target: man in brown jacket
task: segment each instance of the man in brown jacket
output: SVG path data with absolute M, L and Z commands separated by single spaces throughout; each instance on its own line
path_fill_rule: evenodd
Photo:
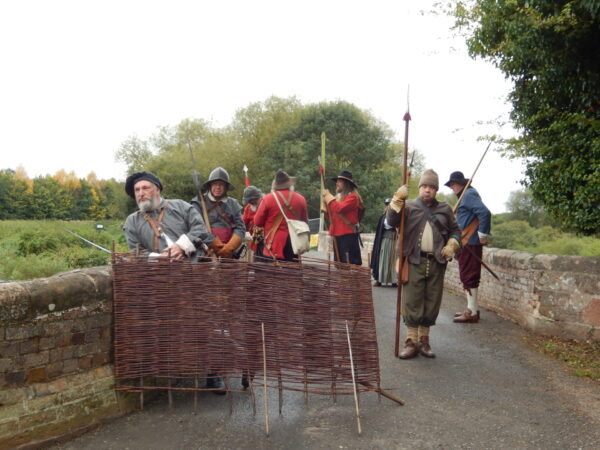
M 447 261 L 451 260 L 460 246 L 460 231 L 451 208 L 447 203 L 437 201 L 435 197 L 439 188 L 439 178 L 436 172 L 428 168 L 423 174 L 419 182 L 419 195 L 417 199 L 407 201 L 408 193 L 407 185 L 400 187 L 394 195 L 387 213 L 387 221 L 389 225 L 398 227 L 402 213 L 405 217 L 404 236 L 404 255 L 408 261 L 408 282 L 404 284 L 402 312 L 409 333 L 404 347 L 398 356 L 402 359 L 409 359 L 419 354 L 431 358 L 435 356 L 429 344 L 429 328 L 435 324 L 440 309 L 443 290 L 443 283 Z

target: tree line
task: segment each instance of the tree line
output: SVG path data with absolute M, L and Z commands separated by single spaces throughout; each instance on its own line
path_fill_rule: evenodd
M 125 217 L 131 205 L 123 189 L 123 183 L 113 180 L 99 180 L 92 171 L 86 178 L 77 178 L 74 172 L 67 173 L 63 169 L 53 175 L 40 176 L 30 179 L 23 167 L 0 170 L 0 220 L 14 219 L 37 220 L 49 219 L 72 220 L 92 220 L 119 219 Z

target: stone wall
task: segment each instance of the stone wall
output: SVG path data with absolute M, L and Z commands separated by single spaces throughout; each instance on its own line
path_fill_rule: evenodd
M 112 272 L 108 266 L 64 273 L 48 278 L 22 282 L 0 283 L 0 448 L 10 448 L 86 429 L 107 419 L 121 415 L 133 408 L 134 400 L 115 393 L 112 360 Z
M 483 259 L 499 277 L 499 282 L 483 268 L 479 296 L 479 305 L 534 332 L 576 339 L 592 339 L 600 342 L 600 258 L 548 255 L 534 255 L 529 253 L 485 247 Z M 458 274 L 458 265 L 454 260 L 448 266 L 444 287 L 460 295 L 464 295 Z M 486 312 L 482 312 L 484 322 Z

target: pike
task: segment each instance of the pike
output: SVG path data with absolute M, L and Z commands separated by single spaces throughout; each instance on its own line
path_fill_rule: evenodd
M 67 229 L 63 230 L 75 236 L 85 242 L 91 245 L 100 250 L 110 254 L 112 253 L 111 251 L 87 239 L 86 239 L 79 235 Z
M 325 132 L 321 132 L 321 155 L 318 159 L 319 163 L 319 169 L 321 185 L 321 202 L 323 202 L 322 195 L 325 190 L 325 156 L 326 140 L 326 136 Z M 337 262 L 341 262 L 337 242 L 334 236 L 332 239 L 335 254 Z M 320 222 L 320 230 L 325 232 L 325 224 L 323 211 L 321 209 Z M 328 204 L 325 204 L 326 212 L 331 221 L 331 216 Z
M 245 174 L 245 187 L 249 187 L 250 185 L 250 183 L 248 175 L 248 168 L 244 163 L 243 170 Z
M 496 280 L 500 281 L 500 279 L 490 267 L 470 249 L 466 246 L 471 236 L 477 229 L 479 222 L 476 217 L 461 233 L 461 243 L 464 249 L 466 249 L 473 257 L 479 261 L 482 265 Z M 491 145 L 492 141 L 490 140 L 472 175 L 463 189 L 462 192 L 452 210 L 452 212 L 456 215 L 457 210 L 462 199 L 467 190 L 470 185 Z
M 192 176 L 195 187 L 201 204 L 203 217 L 208 233 L 212 233 L 207 211 L 205 200 L 202 194 L 201 185 L 199 179 L 199 175 L 196 163 L 189 138 L 188 137 L 187 143 L 191 158 L 193 167 L 193 171 Z
M 404 241 L 405 215 L 402 209 L 400 220 L 398 246 L 398 255 L 399 259 L 398 272 L 396 316 L 395 341 L 395 356 L 399 357 L 400 326 L 401 318 L 402 290 L 402 276 L 404 265 Z M 409 110 L 408 93 L 407 94 L 407 110 L 403 118 L 405 122 L 405 131 L 403 155 L 403 178 L 402 185 L 408 185 L 408 148 L 409 124 L 411 117 Z

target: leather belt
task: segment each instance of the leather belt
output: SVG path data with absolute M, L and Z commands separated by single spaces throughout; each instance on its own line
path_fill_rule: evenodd
M 435 254 L 434 253 L 426 252 L 422 252 L 421 250 L 420 255 L 421 257 L 430 258 L 435 258 Z

